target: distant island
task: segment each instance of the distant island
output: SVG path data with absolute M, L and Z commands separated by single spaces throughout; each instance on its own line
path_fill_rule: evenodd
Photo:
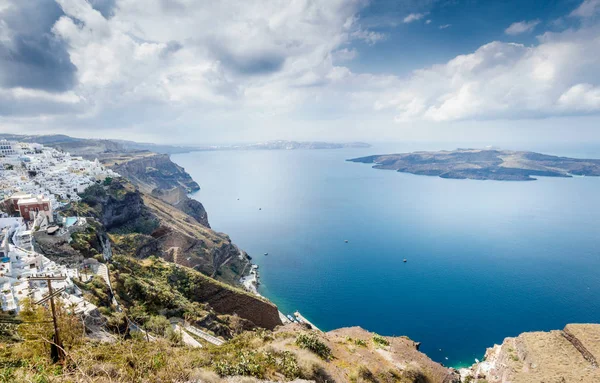
M 201 147 L 195 150 L 202 151 L 233 150 L 290 150 L 307 149 L 311 150 L 316 149 L 330 149 L 353 148 L 367 148 L 372 146 L 370 144 L 362 142 L 337 143 L 314 141 L 308 141 L 306 142 L 298 141 L 278 140 L 269 141 L 249 144 L 229 145 L 217 146 Z
M 579 159 L 555 156 L 525 151 L 466 149 L 458 149 L 453 151 L 421 152 L 380 155 L 375 155 L 347 160 L 353 162 L 376 164 L 373 168 L 393 170 L 419 175 L 438 176 L 443 178 L 460 179 L 525 181 L 535 180 L 534 176 L 557 177 L 588 176 L 600 176 L 600 159 Z

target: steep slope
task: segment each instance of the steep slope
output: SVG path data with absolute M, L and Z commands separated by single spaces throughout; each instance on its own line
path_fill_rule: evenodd
M 149 195 L 143 195 L 144 206 L 159 220 L 159 226 L 151 235 L 160 245 L 164 252 L 162 257 L 175 263 L 194 268 L 208 275 L 232 284 L 237 284 L 240 276 L 244 273 L 244 269 L 249 272 L 249 256 L 233 244 L 228 236 L 222 233 L 218 233 L 197 223 L 193 218 L 159 199 Z
M 163 313 L 170 317 L 186 318 L 198 325 L 204 327 L 209 327 L 219 335 L 229 338 L 233 335 L 232 329 L 226 330 L 226 326 L 220 326 L 223 330 L 216 330 L 214 326 L 210 327 L 212 320 L 204 315 L 198 318 L 197 309 L 194 303 L 204 305 L 203 310 L 226 315 L 235 315 L 248 321 L 250 325 L 272 330 L 277 326 L 282 324 L 276 306 L 269 301 L 227 284 L 219 282 L 192 269 L 154 258 L 139 260 L 122 255 L 115 255 L 115 262 L 117 266 L 112 274 L 114 281 L 114 288 L 120 301 L 125 302 L 125 307 L 131 307 L 135 305 L 143 305 L 150 313 Z
M 233 285 L 238 284 L 241 276 L 249 270 L 249 256 L 235 246 L 227 235 L 216 232 L 200 224 L 197 220 L 158 198 L 143 193 L 123 178 L 113 180 L 106 186 L 96 185 L 89 188 L 82 195 L 82 201 L 72 205 L 64 211 L 65 215 L 91 216 L 101 223 L 109 233 L 116 252 L 141 258 L 146 258 L 153 255 L 175 263 L 193 268 L 209 276 Z
M 323 334 L 328 346 L 332 349 L 334 357 L 331 364 L 325 367 L 331 377 L 337 382 L 343 382 L 359 380 L 371 382 L 417 382 L 442 383 L 459 382 L 459 377 L 456 371 L 443 367 L 441 364 L 434 362 L 424 354 L 418 351 L 419 344 L 406 337 L 383 337 L 358 327 L 339 329 Z
M 184 212 L 206 227 L 210 227 L 206 210 L 201 203 L 188 197 L 187 193 L 199 190 L 199 186 L 184 169 L 171 161 L 168 155 L 148 152 L 137 152 L 135 153 L 122 153 L 102 158 L 102 163 L 126 178 L 140 189 L 144 193 L 154 196 Z
M 600 324 L 569 324 L 562 331 L 558 330 L 547 332 L 533 332 L 523 333 L 514 338 L 506 338 L 503 343 L 488 349 L 485 356 L 485 361 L 474 365 L 470 370 L 460 371 L 465 376 L 470 376 L 469 380 L 473 382 L 502 383 L 568 383 L 572 382 L 591 383 L 600 382 L 600 369 L 597 364 L 600 359 Z
M 134 154 L 125 154 L 114 157 L 102 159 L 103 163 L 110 167 L 124 177 L 128 179 L 139 187 L 142 192 L 149 193 L 156 189 L 163 190 L 168 190 L 178 186 L 189 192 L 200 190 L 199 186 L 184 169 L 171 161 L 168 155 L 149 152 L 137 152 Z

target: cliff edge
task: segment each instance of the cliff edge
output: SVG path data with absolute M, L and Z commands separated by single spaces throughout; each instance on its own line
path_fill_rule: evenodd
M 484 361 L 474 365 L 469 369 L 460 370 L 464 382 L 481 383 L 568 383 L 572 382 L 589 383 L 600 383 L 600 369 L 598 365 L 600 358 L 600 324 L 569 324 L 562 330 L 555 330 L 547 332 L 527 332 L 513 338 L 506 338 L 501 345 L 496 345 L 487 350 Z
M 180 166 L 171 161 L 169 155 L 143 151 L 141 152 L 133 152 L 115 153 L 110 156 L 106 155 L 101 159 L 102 163 L 126 178 L 138 188 L 142 193 L 156 197 L 189 215 L 205 227 L 210 227 L 206 210 L 201 203 L 188 197 L 187 194 L 201 189 L 198 183 Z

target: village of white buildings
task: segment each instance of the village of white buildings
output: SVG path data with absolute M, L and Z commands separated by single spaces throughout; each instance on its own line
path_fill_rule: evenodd
M 36 252 L 34 236 L 35 231 L 44 231 L 50 235 L 64 233 L 71 226 L 85 224 L 85 218 L 77 217 L 65 217 L 60 214 L 61 209 L 71 203 L 80 200 L 79 194 L 92 185 L 120 175 L 102 166 L 97 160 L 91 161 L 35 143 L 22 143 L 0 140 L 0 297 L 2 310 L 18 314 L 25 298 L 30 298 L 34 303 L 48 294 L 48 287 L 45 281 L 29 281 L 29 277 L 42 276 L 65 277 L 64 281 L 52 281 L 52 290 L 65 289 L 60 296 L 66 307 L 72 308 L 76 313 L 90 313 L 97 307 L 83 299 L 81 290 L 75 285 L 74 280 L 85 280 L 91 276 L 77 267 L 72 268 L 59 264 Z

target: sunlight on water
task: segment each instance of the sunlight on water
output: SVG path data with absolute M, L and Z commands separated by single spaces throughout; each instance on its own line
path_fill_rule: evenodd
M 203 189 L 192 197 L 204 202 L 213 229 L 226 233 L 260 265 L 262 284 L 260 290 L 286 313 L 298 310 L 324 330 L 357 325 L 385 335 L 406 335 L 422 344 L 421 350 L 434 359 L 447 365 L 466 365 L 483 356 L 485 348 L 524 331 L 558 329 L 571 322 L 594 322 L 600 317 L 600 241 L 600 198 L 600 178 L 542 179 L 532 182 L 515 182 L 452 180 L 371 169 L 369 165 L 346 162 L 348 158 L 378 153 L 409 151 L 424 148 L 401 147 L 308 151 L 271 151 L 205 152 L 174 155 L 172 160 L 185 167 Z

